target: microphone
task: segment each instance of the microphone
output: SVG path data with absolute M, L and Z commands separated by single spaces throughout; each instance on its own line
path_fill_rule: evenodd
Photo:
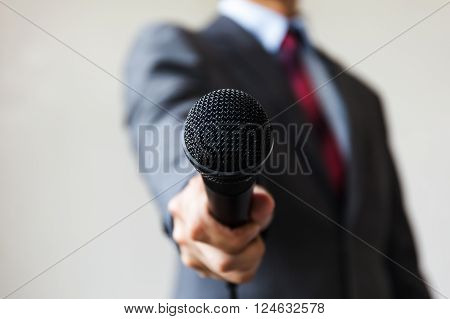
M 269 157 L 273 148 L 272 129 L 267 115 L 258 101 L 247 93 L 234 89 L 221 89 L 209 93 L 200 98 L 190 110 L 186 119 L 184 129 L 184 152 L 194 167 L 202 176 L 205 186 L 208 199 L 208 207 L 213 217 L 221 223 L 231 228 L 237 227 L 248 222 L 252 193 L 256 175 L 261 171 L 264 163 Z

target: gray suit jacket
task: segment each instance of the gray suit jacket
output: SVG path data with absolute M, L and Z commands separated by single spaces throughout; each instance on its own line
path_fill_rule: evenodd
M 261 176 L 258 181 L 272 193 L 276 201 L 275 217 L 266 235 L 266 253 L 260 268 L 252 281 L 239 287 L 239 297 L 247 298 L 424 298 L 429 296 L 420 274 L 413 239 L 404 209 L 398 179 L 387 141 L 386 130 L 379 99 L 375 93 L 352 75 L 344 73 L 334 81 L 346 104 L 351 136 L 351 157 L 347 172 L 346 194 L 343 203 L 337 200 L 325 179 L 323 164 L 318 154 L 314 136 L 306 142 L 305 151 L 312 168 L 311 175 L 294 175 L 284 174 Z M 160 132 L 150 134 L 164 140 L 156 149 L 167 170 L 143 174 L 153 194 L 157 195 L 166 231 L 171 233 L 171 220 L 166 208 L 168 200 L 178 192 L 186 183 L 181 179 L 191 173 L 175 171 L 175 166 L 187 163 L 180 146 L 181 132 L 176 117 L 184 119 L 193 103 L 202 95 L 219 88 L 236 88 L 247 92 L 258 99 L 271 117 L 296 100 L 276 58 L 268 54 L 254 38 L 232 21 L 224 17 L 220 17 L 203 30 L 194 33 L 172 25 L 153 26 L 143 31 L 132 50 L 126 67 L 127 83 L 142 95 L 127 89 L 127 120 L 134 145 L 139 147 L 139 126 L 150 124 L 155 126 Z M 178 262 L 178 276 L 173 296 L 185 298 L 225 298 L 229 296 L 224 282 L 201 278 Z M 284 126 L 303 124 L 305 120 L 300 107 L 296 106 L 276 118 L 275 122 Z M 274 154 L 286 154 L 289 160 L 295 160 L 297 156 L 287 145 L 275 145 Z M 342 71 L 340 66 L 318 51 L 332 76 Z M 337 221 L 355 236 L 348 233 L 331 222 L 327 218 Z M 381 255 L 387 255 L 400 266 Z

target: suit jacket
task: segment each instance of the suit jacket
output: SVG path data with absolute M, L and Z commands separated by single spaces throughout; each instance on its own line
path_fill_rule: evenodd
M 266 236 L 266 253 L 257 274 L 251 282 L 239 286 L 239 298 L 424 298 L 430 295 L 421 279 L 413 238 L 404 208 L 398 179 L 387 140 L 386 130 L 379 98 L 374 92 L 359 80 L 346 72 L 337 77 L 334 81 L 345 103 L 351 139 L 351 154 L 347 170 L 345 198 L 339 202 L 327 182 L 314 134 L 306 143 L 304 151 L 312 168 L 312 174 L 270 174 L 270 169 L 257 180 L 272 193 L 276 202 L 275 216 Z M 171 218 L 167 211 L 167 203 L 187 182 L 181 179 L 190 173 L 175 170 L 175 166 L 187 162 L 180 145 L 181 132 L 177 118 L 183 119 L 198 98 L 212 90 L 222 88 L 236 88 L 247 92 L 259 100 L 271 118 L 296 101 L 286 77 L 276 57 L 269 55 L 253 37 L 228 18 L 219 17 L 210 25 L 197 33 L 172 25 L 161 25 L 149 27 L 142 32 L 131 52 L 126 68 L 127 83 L 136 91 L 127 90 L 127 120 L 134 145 L 138 148 L 143 141 L 139 136 L 139 127 L 150 124 L 159 130 L 151 134 L 162 141 L 155 150 L 161 152 L 159 166 L 164 166 L 166 171 L 141 172 L 158 202 L 166 230 L 170 236 Z M 228 290 L 223 282 L 201 278 L 177 261 L 178 274 L 173 296 L 184 298 L 228 298 Z M 306 123 L 300 107 L 296 105 L 272 120 L 283 127 Z M 299 158 L 298 144 L 292 139 L 286 144 L 275 145 L 273 154 L 285 154 L 290 162 Z M 323 53 L 317 50 L 332 77 L 343 69 Z M 343 226 L 339 227 L 332 220 Z

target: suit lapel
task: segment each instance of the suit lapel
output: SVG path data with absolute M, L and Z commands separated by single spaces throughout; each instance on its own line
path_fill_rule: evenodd
M 344 102 L 346 109 L 348 123 L 351 148 L 350 153 L 350 159 L 347 168 L 347 173 L 346 194 L 344 210 L 345 214 L 343 220 L 344 224 L 351 228 L 355 225 L 362 204 L 364 187 L 364 179 L 363 181 L 365 167 L 364 166 L 365 161 L 364 157 L 366 153 L 365 149 L 364 136 L 361 132 L 364 132 L 364 123 L 362 109 L 359 100 L 355 94 L 355 88 L 353 84 L 353 80 L 345 73 L 340 74 L 342 68 L 321 52 L 318 53 L 326 64 L 330 73 L 330 78 L 337 76 L 334 82 L 338 89 Z

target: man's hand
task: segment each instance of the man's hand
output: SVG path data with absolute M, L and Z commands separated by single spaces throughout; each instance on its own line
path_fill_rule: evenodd
M 265 245 L 260 235 L 261 231 L 268 227 L 272 219 L 275 204 L 271 195 L 260 186 L 255 186 L 253 194 L 250 216 L 251 220 L 246 224 L 238 228 L 231 229 L 221 224 L 214 219 L 208 210 L 206 193 L 201 176 L 194 176 L 186 187 L 170 201 L 168 207 L 173 217 L 174 223 L 173 238 L 179 246 L 183 263 L 187 266 L 196 270 L 201 276 L 223 280 L 238 284 L 250 281 L 256 273 L 265 251 Z

